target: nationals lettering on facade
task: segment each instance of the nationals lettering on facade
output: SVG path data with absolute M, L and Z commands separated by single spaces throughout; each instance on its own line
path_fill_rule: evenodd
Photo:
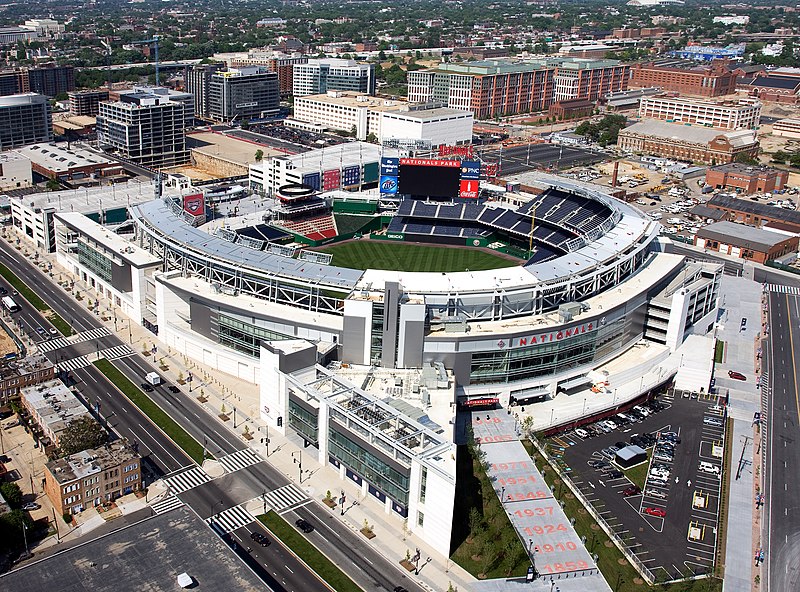
M 556 331 L 535 334 L 528 337 L 518 338 L 514 338 L 506 342 L 502 340 L 497 343 L 498 348 L 511 347 L 521 347 L 556 342 L 595 330 L 597 326 L 592 322 Z

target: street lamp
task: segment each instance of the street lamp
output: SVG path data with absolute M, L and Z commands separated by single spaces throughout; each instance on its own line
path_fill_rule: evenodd
M 293 459 L 293 463 L 298 465 L 299 469 L 299 483 L 302 484 L 302 477 L 303 473 L 302 468 L 302 451 L 296 451 L 291 454 Z M 299 458 L 296 458 L 295 455 L 299 455 Z
M 501 500 L 501 505 L 504 504 L 505 498 L 504 493 L 505 495 L 505 486 L 502 486 L 501 491 L 500 502 Z
M 263 513 L 265 514 L 267 513 L 266 502 L 266 490 L 264 490 L 262 495 L 263 507 Z

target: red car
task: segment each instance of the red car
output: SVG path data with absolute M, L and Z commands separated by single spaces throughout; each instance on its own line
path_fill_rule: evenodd
M 647 515 L 663 518 L 666 516 L 666 511 L 660 508 L 648 507 L 644 509 L 644 513 L 649 514 Z
M 626 497 L 637 495 L 641 493 L 641 489 L 638 486 L 632 485 L 622 491 L 622 495 Z
M 735 371 L 729 371 L 728 374 L 730 378 L 737 380 L 746 381 L 746 379 L 745 375 Z

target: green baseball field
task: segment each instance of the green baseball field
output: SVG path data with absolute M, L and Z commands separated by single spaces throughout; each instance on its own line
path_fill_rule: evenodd
M 413 244 L 399 242 L 359 240 L 315 249 L 333 255 L 332 265 L 341 267 L 359 269 L 369 268 L 395 271 L 436 272 L 476 271 L 521 265 L 521 261 L 488 253 L 484 251 L 467 247 L 444 247 Z

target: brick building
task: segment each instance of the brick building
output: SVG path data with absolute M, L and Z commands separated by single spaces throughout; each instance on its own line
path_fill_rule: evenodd
M 777 259 L 789 254 L 797 252 L 800 241 L 800 237 L 773 232 L 754 227 L 727 221 L 720 221 L 699 229 L 694 238 L 694 245 L 712 251 L 760 263 Z
M 44 491 L 59 514 L 77 514 L 85 509 L 113 501 L 122 496 L 142 489 L 141 460 L 139 455 L 124 438 L 95 449 L 89 449 L 45 464 Z
M 751 97 L 756 97 L 763 101 L 790 104 L 797 104 L 800 100 L 800 77 L 770 74 L 762 72 L 752 77 L 744 78 L 737 83 L 737 91 Z
M 18 152 L 31 160 L 33 170 L 45 177 L 70 182 L 83 182 L 99 177 L 109 177 L 123 175 L 124 169 L 121 164 L 92 151 L 74 144 L 70 145 L 66 143 L 58 144 L 39 144 L 19 148 Z
M 55 378 L 55 367 L 44 355 L 33 355 L 10 362 L 10 358 L 0 359 L 0 395 L 3 403 L 7 403 L 10 397 L 16 396 L 22 388 L 50 381 Z M 4 356 L 10 353 L 4 351 Z
M 800 212 L 778 207 L 770 206 L 765 203 L 758 202 L 720 195 L 716 195 L 707 202 L 705 206 L 718 210 L 727 214 L 730 220 L 759 227 L 767 224 L 774 225 L 791 232 L 800 233 Z
M 789 172 L 769 167 L 757 166 L 750 166 L 739 163 L 729 163 L 707 169 L 705 183 L 717 189 L 740 189 L 747 193 L 754 193 L 758 192 L 769 193 L 784 188 L 788 180 Z
M 654 120 L 649 120 L 637 123 L 620 131 L 617 144 L 619 149 L 623 151 L 639 153 L 713 165 L 732 162 L 738 154 L 743 153 L 754 157 L 758 152 L 759 146 L 755 132 L 749 130 L 735 131 L 724 131 L 666 123 Z
M 582 117 L 587 116 L 592 114 L 595 108 L 595 103 L 589 100 L 583 99 L 574 99 L 561 101 L 551 104 L 548 110 L 548 114 L 552 117 L 565 119 Z
M 631 68 L 631 78 L 629 84 L 630 88 L 658 87 L 664 90 L 677 92 L 683 95 L 689 95 L 709 97 L 721 96 L 734 93 L 736 89 L 737 75 L 730 69 L 725 61 L 716 60 L 709 64 L 699 64 L 685 60 L 659 60 L 659 61 L 641 64 L 634 64 Z

